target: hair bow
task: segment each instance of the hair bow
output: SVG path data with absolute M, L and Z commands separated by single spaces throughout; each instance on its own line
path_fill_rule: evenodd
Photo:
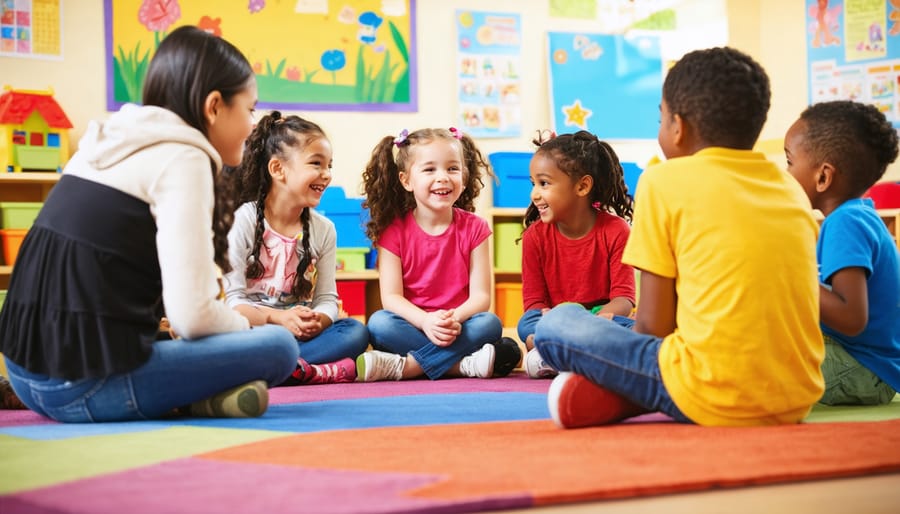
M 409 133 L 408 129 L 403 129 L 398 136 L 394 138 L 393 142 L 395 146 L 399 147 L 406 143 Z
M 450 126 L 449 131 L 453 137 L 459 140 L 461 140 L 463 136 L 463 134 L 460 130 L 455 127 L 451 127 Z

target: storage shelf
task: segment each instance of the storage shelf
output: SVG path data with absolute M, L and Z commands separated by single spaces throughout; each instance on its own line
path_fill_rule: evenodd
M 58 181 L 62 174 L 55 172 L 26 172 L 12 173 L 9 172 L 5 173 L 0 173 L 0 182 L 15 183 L 54 183 Z
M 335 276 L 336 280 L 377 280 L 379 276 L 378 271 L 373 269 L 365 269 L 367 270 L 355 271 L 337 271 Z

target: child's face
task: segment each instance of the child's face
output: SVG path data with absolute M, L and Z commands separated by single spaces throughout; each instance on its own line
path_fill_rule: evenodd
M 243 152 L 245 141 L 252 131 L 254 120 L 254 112 L 257 99 L 257 88 L 255 79 L 251 78 L 247 88 L 232 97 L 230 103 L 226 104 L 220 96 L 213 106 L 211 113 L 209 106 L 207 112 L 208 121 L 207 130 L 208 140 L 220 155 L 225 165 L 236 166 L 240 164 Z
M 583 200 L 585 195 L 578 192 L 584 188 L 574 180 L 571 176 L 560 170 L 552 157 L 542 152 L 534 154 L 530 162 L 530 176 L 533 186 L 531 192 L 531 199 L 537 209 L 543 223 L 565 223 L 570 222 L 578 202 Z
M 464 190 L 464 165 L 462 158 L 460 143 L 455 140 L 436 139 L 429 143 L 417 145 L 411 149 L 412 153 L 408 171 L 400 172 L 400 180 L 405 189 L 413 193 L 418 208 L 437 212 L 450 210 Z
M 288 161 L 284 165 L 285 184 L 292 198 L 297 201 L 299 206 L 314 208 L 318 206 L 325 190 L 332 180 L 332 169 L 333 151 L 329 140 L 325 138 L 318 138 L 311 141 L 299 151 L 294 150 Z
M 816 208 L 815 202 L 818 194 L 817 185 L 821 176 L 821 167 L 809 152 L 805 144 L 806 134 L 806 122 L 798 119 L 788 130 L 784 139 L 787 170 L 800 184 L 812 203 L 814 208 Z

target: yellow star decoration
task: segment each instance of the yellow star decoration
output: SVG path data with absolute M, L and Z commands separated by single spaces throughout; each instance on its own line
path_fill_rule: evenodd
M 587 130 L 587 119 L 593 115 L 592 111 L 583 107 L 581 104 L 580 99 L 576 99 L 572 105 L 566 106 L 564 105 L 562 109 L 566 116 L 565 123 L 564 121 L 565 126 L 577 126 L 583 130 Z

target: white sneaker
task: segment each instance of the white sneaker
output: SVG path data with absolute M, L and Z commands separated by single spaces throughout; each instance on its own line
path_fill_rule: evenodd
M 489 343 L 484 345 L 481 349 L 463 358 L 459 363 L 459 367 L 461 375 L 472 378 L 488 378 L 492 375 L 495 358 L 495 347 Z
M 554 368 L 546 364 L 536 348 L 532 348 L 527 354 L 525 360 L 525 367 L 527 374 L 530 378 L 551 378 L 559 374 Z
M 387 380 L 401 380 L 405 362 L 405 357 L 392 353 L 374 350 L 371 350 L 359 355 L 356 360 L 356 370 L 359 381 L 368 382 Z

